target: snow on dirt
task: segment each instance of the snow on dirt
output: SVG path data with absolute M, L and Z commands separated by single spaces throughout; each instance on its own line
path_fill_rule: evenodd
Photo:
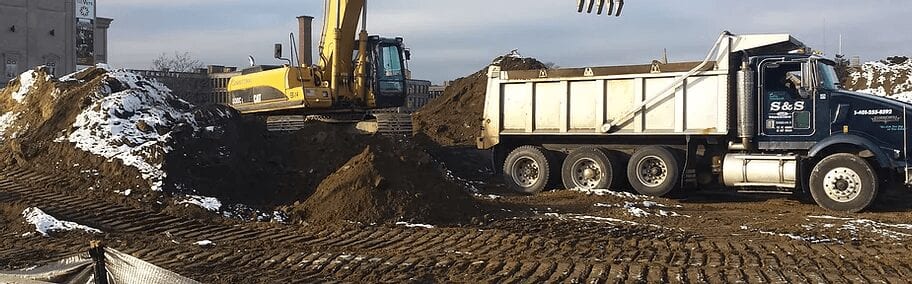
M 424 224 L 414 224 L 406 222 L 396 222 L 395 224 L 399 226 L 403 226 L 409 228 L 422 228 L 431 229 L 436 228 L 432 225 Z
M 209 240 L 203 240 L 193 243 L 198 246 L 202 246 L 204 247 L 211 246 L 215 246 L 215 244 L 213 241 Z
M 218 212 L 222 208 L 222 203 L 216 198 L 212 197 L 208 197 L 189 195 L 183 200 L 178 202 L 179 205 L 183 204 L 184 205 L 191 205 L 189 204 L 195 205 L 210 211 Z
M 5 136 L 6 136 L 5 132 L 12 127 L 14 122 L 16 121 L 18 117 L 18 113 L 9 112 L 2 115 L 0 115 L 0 142 L 2 142 L 3 141 Z
M 21 74 L 18 79 L 19 81 L 19 89 L 11 94 L 12 99 L 19 103 L 23 103 L 26 98 L 28 93 L 36 82 L 39 75 L 34 70 L 30 70 Z
M 66 231 L 81 230 L 89 233 L 100 234 L 103 232 L 99 230 L 73 222 L 59 220 L 56 218 L 44 212 L 40 209 L 35 207 L 26 208 L 22 213 L 23 218 L 24 217 L 26 222 L 35 226 L 35 230 L 43 236 L 48 237 L 49 233 Z
M 827 229 L 834 229 L 838 232 L 846 233 L 850 235 L 853 239 L 857 239 L 860 233 L 874 234 L 889 240 L 900 241 L 912 238 L 912 224 L 897 224 L 881 222 L 867 219 L 846 218 L 822 215 L 823 216 L 808 216 L 808 221 L 812 223 L 805 227 L 810 231 L 816 227 Z
M 573 191 L 583 193 L 588 195 L 603 196 L 612 196 L 621 198 L 626 199 L 640 200 L 651 199 L 652 197 L 625 192 L 614 191 L 607 189 L 585 189 L 575 188 L 570 190 Z
M 847 89 L 891 98 L 912 103 L 912 59 L 902 56 L 896 56 L 887 58 L 883 60 L 869 62 L 857 67 L 850 68 L 848 76 L 844 83 Z
M 622 204 L 615 204 L 597 203 L 593 206 L 607 208 L 623 208 L 627 214 L 634 217 L 640 217 L 640 218 L 653 216 L 664 217 L 691 217 L 689 216 L 680 214 L 676 212 L 664 209 L 672 208 L 672 206 L 668 206 L 651 201 L 644 201 L 640 202 L 625 202 Z M 682 208 L 681 204 L 673 207 L 676 208 Z
M 67 140 L 80 149 L 108 159 L 119 159 L 126 165 L 137 168 L 144 179 L 148 181 L 152 190 L 161 190 L 166 173 L 162 169 L 163 156 L 172 149 L 166 145 L 172 137 L 171 129 L 180 124 L 195 126 L 193 115 L 189 112 L 190 105 L 174 97 L 168 88 L 158 82 L 149 80 L 123 70 L 117 70 L 106 73 L 108 83 L 97 92 L 91 105 L 78 115 Z

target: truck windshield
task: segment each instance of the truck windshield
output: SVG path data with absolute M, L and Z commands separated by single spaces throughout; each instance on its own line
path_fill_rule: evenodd
M 818 63 L 818 67 L 820 76 L 820 84 L 822 88 L 830 90 L 838 90 L 840 87 L 840 82 L 837 74 L 834 67 L 831 65 L 827 64 L 820 62 L 822 63 Z

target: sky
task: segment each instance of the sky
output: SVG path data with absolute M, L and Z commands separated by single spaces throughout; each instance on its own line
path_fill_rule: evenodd
M 896 55 L 912 55 L 912 22 L 908 18 L 912 9 L 912 1 L 904 0 L 690 0 L 626 0 L 622 17 L 617 18 L 577 13 L 575 0 L 370 0 L 368 27 L 370 33 L 389 37 L 402 36 L 412 52 L 411 69 L 414 78 L 430 80 L 436 83 L 461 77 L 482 69 L 494 58 L 516 49 L 524 56 L 529 56 L 564 67 L 644 64 L 660 58 L 666 48 L 670 61 L 701 61 L 719 34 L 725 30 L 738 34 L 761 33 L 790 33 L 803 42 L 831 57 L 838 51 L 840 34 L 843 39 L 843 53 L 869 61 Z M 315 16 L 314 43 L 320 42 L 324 0 L 97 0 L 98 16 L 114 18 L 109 33 L 109 63 L 116 67 L 143 69 L 150 67 L 153 59 L 163 53 L 188 52 L 206 64 L 247 67 L 247 56 L 252 55 L 262 64 L 279 64 L 272 57 L 274 43 L 288 43 L 288 33 L 297 31 L 297 15 Z

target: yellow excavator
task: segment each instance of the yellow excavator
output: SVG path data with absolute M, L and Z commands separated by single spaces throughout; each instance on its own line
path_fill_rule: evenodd
M 324 23 L 318 61 L 314 66 L 310 61 L 310 17 L 300 17 L 301 28 L 301 50 L 298 59 L 304 58 L 303 62 L 294 63 L 294 51 L 290 60 L 284 57 L 281 44 L 275 45 L 275 58 L 289 62 L 282 66 L 257 66 L 243 70 L 242 74 L 231 79 L 228 86 L 229 104 L 243 114 L 302 114 L 306 115 L 344 113 L 356 113 L 374 109 L 399 107 L 404 104 L 407 93 L 407 74 L 406 61 L 410 59 L 410 52 L 404 48 L 402 37 L 386 38 L 378 36 L 369 36 L 367 30 L 367 0 L 325 0 Z M 624 4 L 624 0 L 578 0 L 579 12 L 619 16 Z M 361 31 L 356 34 L 360 22 Z
M 403 38 L 385 38 L 378 36 L 369 36 L 366 28 L 367 18 L 366 0 L 326 0 L 324 23 L 317 65 L 310 65 L 310 17 L 300 17 L 302 42 L 298 62 L 294 65 L 294 51 L 289 59 L 284 57 L 281 44 L 275 45 L 275 58 L 289 62 L 282 66 L 258 66 L 246 69 L 238 76 L 231 78 L 228 85 L 229 104 L 243 114 L 302 114 L 306 115 L 361 112 L 372 109 L 398 107 L 404 104 L 406 93 L 406 62 L 411 54 L 403 47 Z M 361 30 L 355 38 L 360 21 Z

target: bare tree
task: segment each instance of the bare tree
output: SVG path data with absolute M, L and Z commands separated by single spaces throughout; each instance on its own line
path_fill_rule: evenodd
M 560 69 L 561 67 L 555 63 L 553 62 L 546 62 L 544 64 L 547 69 Z
M 203 64 L 200 60 L 193 58 L 189 52 L 183 52 L 183 53 L 175 51 L 173 55 L 170 55 L 163 53 L 157 58 L 153 60 L 152 65 L 153 69 L 157 71 L 189 72 L 196 72 L 198 69 L 203 68 Z

